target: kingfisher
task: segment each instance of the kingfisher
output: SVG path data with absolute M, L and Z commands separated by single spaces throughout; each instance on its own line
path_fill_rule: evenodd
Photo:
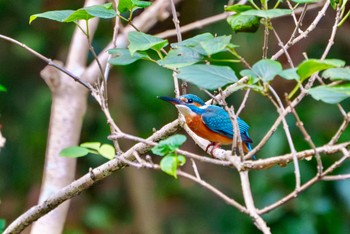
M 214 146 L 209 153 L 213 156 L 213 151 L 221 145 L 225 145 L 232 144 L 234 132 L 233 124 L 228 113 L 221 107 L 214 105 L 206 105 L 204 101 L 194 94 L 185 94 L 178 98 L 166 97 L 162 96 L 158 98 L 175 105 L 178 110 L 185 118 L 186 123 L 191 130 L 199 136 L 211 142 L 206 148 L 207 153 L 210 146 Z M 248 124 L 238 117 L 237 122 L 241 138 L 243 143 L 242 145 L 244 153 L 247 153 L 252 150 L 251 143 L 253 142 L 249 136 L 248 131 L 250 127 Z M 254 154 L 253 159 L 256 158 Z

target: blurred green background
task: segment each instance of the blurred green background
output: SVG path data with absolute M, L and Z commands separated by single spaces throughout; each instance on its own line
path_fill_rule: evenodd
M 202 233 L 257 233 L 249 217 L 242 214 L 196 184 L 181 178 L 176 180 L 162 172 L 139 169 L 127 168 L 116 173 L 73 199 L 65 230 L 65 234 L 104 233 L 146 233 L 140 225 L 143 219 L 155 224 L 154 233 Z M 10 222 L 37 202 L 43 167 L 51 99 L 49 90 L 39 75 L 45 64 L 21 48 L 0 40 L 0 83 L 9 90 L 5 93 L 0 93 L 0 121 L 2 133 L 7 140 L 6 145 L 0 152 L 0 217 Z M 178 116 L 175 108 L 157 99 L 158 95 L 173 95 L 172 73 L 149 62 L 138 62 L 125 67 L 114 67 L 109 83 L 110 107 L 117 123 L 123 131 L 143 137 L 149 136 L 154 128 L 158 129 Z M 292 201 L 264 216 L 273 233 L 350 233 L 350 180 L 318 183 Z M 43 11 L 59 9 L 76 9 L 82 7 L 83 1 L 41 1 L 37 0 L 19 1 L 0 1 L 0 33 L 15 38 L 50 58 L 64 60 L 74 26 L 41 20 L 28 25 L 29 16 Z M 342 118 L 336 105 L 323 104 L 308 97 L 296 109 L 317 146 L 327 143 L 341 124 Z M 285 167 L 276 167 L 263 171 L 253 171 L 249 174 L 257 207 L 262 208 L 280 198 L 293 190 L 295 181 L 292 164 Z M 259 142 L 275 121 L 277 114 L 273 105 L 258 94 L 252 93 L 241 116 L 251 127 L 250 134 L 255 142 Z M 315 32 L 289 51 L 296 65 L 303 59 L 302 52 L 306 52 L 310 58 L 317 58 L 321 55 L 329 37 L 335 13 L 329 10 Z M 204 179 L 243 204 L 238 174 L 231 169 L 198 163 L 199 172 Z M 226 1 L 214 0 L 201 1 L 197 0 L 187 0 L 177 5 L 182 25 L 222 12 Z M 105 139 L 109 133 L 105 119 L 96 102 L 90 97 L 80 142 L 93 141 L 109 142 Z M 255 34 L 233 34 L 233 43 L 240 45 L 238 52 L 251 64 L 260 59 L 263 40 L 263 27 Z M 350 60 L 349 20 L 339 31 L 329 57 L 343 59 L 349 66 Z M 257 155 L 259 159 L 290 152 L 283 130 L 281 126 L 266 145 Z M 95 50 L 100 51 L 111 38 L 113 25 L 111 21 L 102 21 L 93 42 Z M 232 33 L 225 20 L 183 35 L 185 39 L 202 32 L 209 32 L 220 35 Z M 77 178 L 86 173 L 89 167 L 94 167 L 106 162 L 102 158 L 89 156 L 78 160 Z M 295 119 L 289 115 L 288 120 L 297 151 L 310 148 L 295 124 Z M 282 39 L 286 41 L 293 29 L 293 22 L 286 18 L 272 21 Z M 315 175 L 317 165 L 312 161 L 300 161 L 302 181 L 306 181 Z M 280 96 L 294 87 L 294 83 L 277 78 L 273 83 Z M 154 34 L 173 27 L 172 19 L 168 19 L 155 26 L 149 33 Z M 242 100 L 245 92 L 239 90 L 227 100 L 237 108 Z M 183 148 L 205 155 L 189 138 Z M 314 9 L 307 14 L 303 28 L 307 27 L 318 11 Z M 270 55 L 279 48 L 271 34 L 269 48 Z M 336 173 L 350 173 L 350 163 L 346 162 Z M 205 93 L 190 85 L 189 91 L 207 99 Z M 335 155 L 323 158 L 325 165 L 329 165 L 339 157 Z M 156 207 L 143 214 L 138 208 L 143 205 Z M 340 141 L 350 141 L 350 131 L 348 127 Z M 349 99 L 342 102 L 345 110 L 350 111 Z M 132 143 L 124 140 L 121 148 L 126 149 Z M 183 170 L 192 171 L 191 166 L 188 162 Z M 286 58 L 282 57 L 280 61 L 287 67 Z M 243 67 L 235 64 L 234 69 L 238 71 Z

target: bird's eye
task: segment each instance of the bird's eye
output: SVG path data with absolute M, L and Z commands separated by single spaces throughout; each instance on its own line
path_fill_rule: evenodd
M 193 99 L 187 99 L 188 104 L 189 103 L 193 103 Z

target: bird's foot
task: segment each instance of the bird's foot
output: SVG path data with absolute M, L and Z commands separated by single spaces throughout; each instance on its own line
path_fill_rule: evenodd
M 210 155 L 214 158 L 213 152 L 215 149 L 220 147 L 220 143 L 212 142 L 209 144 L 207 145 L 209 146 L 207 146 L 205 151 L 209 153 L 208 150 L 211 145 L 212 147 L 212 149 L 210 151 Z

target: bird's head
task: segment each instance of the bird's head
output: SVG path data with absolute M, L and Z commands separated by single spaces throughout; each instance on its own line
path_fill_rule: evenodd
M 179 112 L 185 116 L 192 116 L 200 114 L 202 114 L 204 111 L 203 107 L 205 107 L 205 105 L 204 101 L 197 96 L 193 94 L 186 94 L 179 97 L 180 98 L 164 97 L 165 96 L 157 97 L 160 99 L 168 102 L 176 106 L 176 107 L 179 111 Z
M 157 97 L 163 100 L 171 103 L 175 105 L 179 104 L 183 104 L 185 103 L 189 105 L 194 105 L 198 107 L 206 105 L 205 104 L 205 103 L 202 99 L 197 96 L 193 94 L 187 94 L 183 95 L 178 97 L 180 98 L 165 97 L 163 96 Z

